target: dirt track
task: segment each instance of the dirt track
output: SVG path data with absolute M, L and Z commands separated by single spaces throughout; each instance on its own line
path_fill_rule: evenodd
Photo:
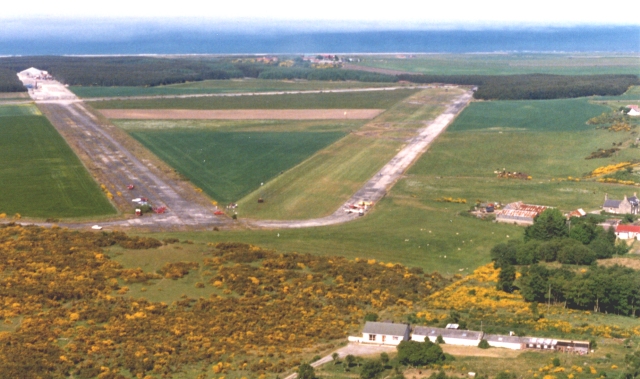
M 291 120 L 312 120 L 335 119 L 373 119 L 385 110 L 381 109 L 292 109 L 272 110 L 268 109 L 232 110 L 197 110 L 175 109 L 104 109 L 99 111 L 106 117 L 110 119 L 179 119 L 254 120 L 258 119 Z

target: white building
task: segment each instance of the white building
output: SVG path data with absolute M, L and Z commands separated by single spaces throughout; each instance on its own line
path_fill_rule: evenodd
M 492 335 L 488 334 L 484 336 L 484 338 L 490 346 L 495 347 L 507 348 L 509 349 L 518 350 L 523 349 L 524 344 L 526 343 L 524 338 L 515 336 L 497 335 Z
M 411 339 L 420 342 L 424 342 L 427 338 L 432 342 L 436 342 L 438 336 L 441 336 L 445 344 L 471 346 L 478 346 L 478 345 L 482 339 L 483 332 L 465 330 L 451 329 L 429 327 L 417 326 L 414 329 Z
M 377 344 L 382 345 L 398 345 L 400 342 L 409 340 L 410 334 L 410 326 L 407 324 L 388 322 L 366 322 L 363 331 L 363 337 L 349 337 L 349 341 L 353 342 Z

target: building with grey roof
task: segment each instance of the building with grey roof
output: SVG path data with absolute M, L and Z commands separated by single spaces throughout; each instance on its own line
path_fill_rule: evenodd
M 603 209 L 605 212 L 617 214 L 640 214 L 640 200 L 637 195 L 637 193 L 634 193 L 633 196 L 628 197 L 625 195 L 623 199 L 619 200 L 609 199 L 607 194 L 605 194 L 605 200 L 603 205 Z
M 475 331 L 453 329 L 437 328 L 433 327 L 415 326 L 411 339 L 420 342 L 424 342 L 427 338 L 432 342 L 436 342 L 437 337 L 441 336 L 446 344 L 472 346 L 477 346 L 483 338 L 483 332 Z
M 363 330 L 363 334 L 362 338 L 359 338 L 357 342 L 387 345 L 398 345 L 400 342 L 409 340 L 410 332 L 410 327 L 408 324 L 388 322 L 366 322 Z
M 517 350 L 523 349 L 526 342 L 526 337 L 511 336 L 490 334 L 485 334 L 484 338 L 490 346 L 495 347 L 499 347 Z

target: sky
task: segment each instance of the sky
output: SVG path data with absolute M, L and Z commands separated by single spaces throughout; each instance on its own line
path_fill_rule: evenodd
M 439 29 L 552 26 L 605 25 L 640 25 L 640 19 L 635 11 L 624 11 L 630 7 L 629 1 L 612 0 L 591 7 L 586 1 L 562 0 L 541 0 L 521 3 L 502 0 L 460 0 L 453 2 L 437 0 L 391 0 L 380 4 L 370 0 L 324 0 L 320 1 L 278 0 L 208 1 L 185 0 L 166 2 L 143 0 L 112 0 L 105 2 L 66 0 L 49 1 L 31 0 L 26 3 L 14 1 L 4 3 L 0 15 L 0 29 L 19 30 L 55 28 L 62 30 L 77 22 L 96 20 L 95 27 L 108 27 L 112 25 L 133 22 L 159 22 L 187 26 L 230 28 L 294 28 L 317 30 L 330 29 Z

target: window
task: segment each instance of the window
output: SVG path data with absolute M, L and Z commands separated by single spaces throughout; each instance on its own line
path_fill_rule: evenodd
M 398 336 L 394 336 L 393 335 L 392 340 L 397 341 L 398 340 Z
M 375 341 L 377 336 L 374 334 L 369 334 L 369 341 Z

